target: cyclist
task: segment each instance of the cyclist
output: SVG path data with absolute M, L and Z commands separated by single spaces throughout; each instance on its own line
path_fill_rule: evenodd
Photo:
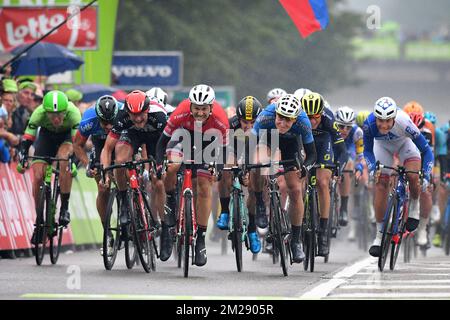
M 150 99 L 150 105 L 152 106 L 156 106 L 162 108 L 167 115 L 168 118 L 172 112 L 173 112 L 175 108 L 169 104 L 168 103 L 168 95 L 165 91 L 158 87 L 154 87 L 147 91 L 146 90 L 146 94 Z
M 355 124 L 355 111 L 347 106 L 345 106 L 338 109 L 335 115 L 336 121 L 340 133 L 345 142 L 349 159 L 345 168 L 347 170 L 355 170 L 356 179 L 360 178 L 363 172 L 363 152 L 364 148 L 363 141 L 363 131 L 359 126 Z M 343 226 L 347 225 L 348 219 L 348 210 L 347 206 L 350 193 L 351 183 L 351 177 L 350 173 L 344 173 L 343 180 L 340 185 L 340 195 L 341 199 L 340 216 L 342 218 L 339 224 Z M 352 241 L 355 236 L 355 224 L 351 222 L 348 237 Z
M 155 156 L 155 152 L 156 144 L 161 134 L 166 123 L 166 113 L 159 108 L 150 106 L 150 100 L 145 93 L 139 90 L 134 90 L 126 96 L 124 108 L 118 112 L 113 126 L 107 137 L 101 153 L 100 160 L 104 168 L 110 166 L 113 152 L 114 151 L 116 164 L 120 164 L 129 161 L 137 154 L 140 147 L 144 144 L 147 156 Z M 152 190 L 151 197 L 152 206 L 157 210 L 154 213 L 159 216 L 162 226 L 161 238 L 167 235 L 169 231 L 165 222 L 164 207 L 164 188 L 163 183 L 152 176 L 151 183 Z M 121 200 L 121 209 L 120 220 L 123 225 L 129 224 L 131 219 L 128 213 L 127 186 L 127 180 L 126 169 L 120 169 L 115 170 L 115 177 Z M 109 188 L 111 178 L 107 175 L 102 187 Z M 147 180 L 148 176 L 148 172 L 144 171 L 144 179 Z
M 272 88 L 267 94 L 266 100 L 269 105 L 275 102 L 281 97 L 287 93 L 284 89 L 278 88 Z
M 35 156 L 45 156 L 63 158 L 68 159 L 73 153 L 72 140 L 80 123 L 81 117 L 80 111 L 73 103 L 69 102 L 67 96 L 61 91 L 56 90 L 46 93 L 43 99 L 43 103 L 32 113 L 25 131 L 21 144 L 19 156 L 19 159 L 24 168 L 30 146 L 35 142 Z M 67 226 L 70 222 L 70 214 L 68 209 L 72 180 L 71 170 L 69 170 L 67 161 L 60 162 L 60 189 L 61 203 L 59 219 L 59 225 Z M 34 175 L 33 184 L 33 196 L 37 206 L 40 186 L 44 178 L 46 166 L 52 164 L 39 160 L 33 160 L 31 167 Z M 36 244 L 35 234 L 33 234 L 32 243 Z M 39 133 L 37 139 L 36 138 L 39 127 Z M 24 173 L 18 167 L 20 173 Z
M 364 123 L 363 129 L 364 133 L 364 155 L 370 174 L 374 177 L 377 160 L 386 165 L 392 166 L 394 159 L 394 153 L 398 154 L 399 159 L 406 169 L 416 171 L 420 170 L 421 152 L 423 156 L 422 167 L 424 176 L 423 191 L 429 186 L 431 172 L 433 165 L 433 153 L 425 138 L 404 111 L 400 110 L 394 100 L 389 97 L 382 97 L 375 102 L 373 111 Z M 377 233 L 373 243 L 369 250 L 370 255 L 378 258 L 380 251 L 383 219 L 387 205 L 389 189 L 390 170 L 382 169 L 381 174 L 376 181 L 374 199 L 374 203 L 377 225 Z M 408 220 L 406 224 L 407 231 L 412 232 L 417 228 L 419 221 L 419 177 L 415 174 L 408 174 L 409 185 L 411 194 Z
M 306 93 L 307 94 L 308 94 L 312 92 L 310 89 L 304 88 L 300 88 L 298 89 L 294 92 L 294 96 L 296 96 L 300 101 Z
M 195 167 L 193 171 L 194 186 L 197 186 L 196 199 L 197 226 L 198 226 L 195 250 L 195 259 L 194 263 L 198 266 L 204 266 L 207 262 L 205 239 L 207 226 L 212 206 L 212 191 L 213 179 L 206 160 L 203 156 L 207 148 L 220 149 L 214 155 L 216 160 L 219 159 L 220 163 L 225 163 L 219 158 L 224 156 L 227 143 L 227 132 L 229 124 L 226 114 L 219 103 L 215 101 L 215 91 L 209 86 L 202 83 L 193 87 L 189 93 L 189 98 L 182 101 L 171 115 L 157 145 L 158 178 L 161 177 L 164 154 L 166 151 L 168 160 L 176 161 L 180 155 L 186 160 L 197 159 L 199 154 L 197 152 L 201 153 L 201 163 L 195 162 Z M 176 175 L 181 165 L 172 163 L 168 165 L 164 180 L 166 193 L 167 205 L 172 213 L 175 212 L 175 199 Z M 167 260 L 172 252 L 172 241 L 170 234 L 166 240 L 161 242 L 161 260 Z M 193 157 L 188 157 L 188 152 L 194 149 Z M 215 140 L 211 141 L 213 135 Z
M 288 211 L 290 217 L 292 228 L 292 235 L 291 244 L 292 258 L 295 263 L 301 263 L 305 257 L 302 246 L 301 239 L 301 228 L 304 210 L 303 201 L 302 186 L 306 172 L 314 163 L 316 159 L 316 150 L 311 130 L 311 125 L 301 107 L 300 100 L 291 94 L 286 94 L 275 103 L 270 104 L 259 114 L 253 127 L 251 133 L 258 138 L 258 147 L 252 146 L 256 150 L 250 150 L 249 155 L 256 155 L 254 159 L 256 163 L 263 163 L 267 161 L 268 156 L 272 151 L 272 158 L 275 153 L 274 147 L 278 144 L 282 160 L 294 159 L 296 152 L 300 157 L 302 149 L 302 144 L 306 156 L 302 168 L 298 168 L 294 165 L 284 166 L 285 176 L 290 203 Z M 251 172 L 250 181 L 255 192 L 257 209 L 263 205 L 262 194 L 263 181 L 259 170 Z M 279 137 L 278 141 L 272 141 L 272 134 L 279 132 Z
M 236 115 L 229 119 L 230 128 L 234 135 L 229 137 L 229 141 L 233 141 L 233 153 L 228 155 L 227 164 L 232 164 L 245 162 L 249 159 L 248 144 L 248 137 L 253 127 L 257 117 L 263 109 L 261 104 L 258 99 L 252 96 L 246 96 L 237 104 L 236 111 Z M 222 172 L 222 178 L 219 182 L 219 192 L 221 207 L 221 213 L 217 222 L 217 227 L 222 230 L 228 230 L 229 216 L 229 210 L 230 196 L 232 184 L 232 174 L 229 172 Z M 249 209 L 249 215 L 248 236 L 250 244 L 250 249 L 252 253 L 258 253 L 261 249 L 261 243 L 256 231 L 255 216 L 255 199 L 253 190 L 250 185 L 249 190 L 249 196 L 247 200 L 247 205 Z
M 330 109 L 324 107 L 324 98 L 318 93 L 313 92 L 309 94 L 304 95 L 301 101 L 304 109 L 311 123 L 315 146 L 317 151 L 317 164 L 332 165 L 336 160 L 342 165 L 341 172 L 346 165 L 348 157 L 345 143 L 338 130 L 338 126 L 333 113 Z M 327 240 L 327 235 L 330 206 L 330 191 L 331 171 L 327 169 L 317 169 L 316 172 L 318 184 L 318 188 L 320 215 L 318 241 L 318 256 L 327 256 L 329 253 L 329 244 Z
M 109 188 L 104 188 L 100 182 L 100 177 L 93 165 L 100 163 L 100 155 L 105 143 L 107 136 L 111 130 L 120 108 L 122 110 L 123 104 L 118 102 L 113 96 L 105 95 L 99 98 L 93 106 L 85 111 L 75 136 L 73 146 L 75 155 L 86 168 L 86 175 L 90 177 L 94 176 L 97 184 L 98 191 L 96 204 L 99 215 L 103 225 L 105 225 L 106 212 L 106 208 L 109 196 Z M 86 143 L 90 136 L 93 144 L 92 155 L 92 161 L 90 162 L 85 149 Z
M 439 161 L 440 173 L 440 183 L 436 185 L 438 185 L 438 205 L 440 213 L 440 222 L 436 226 L 436 232 L 433 239 L 433 245 L 439 247 L 441 246 L 441 241 L 442 223 L 445 211 L 447 204 L 447 190 L 445 182 L 445 177 L 447 172 L 448 158 L 447 160 L 448 148 L 447 144 L 448 130 L 448 123 L 447 125 L 436 128 L 436 153 Z M 428 114 L 430 122 L 436 125 L 436 117 L 431 117 Z
M 432 198 L 432 191 L 428 188 L 420 193 L 419 204 L 420 202 L 420 216 L 418 228 L 418 235 L 417 242 L 419 246 L 424 246 L 428 247 L 430 243 L 428 235 L 429 235 L 429 227 L 428 223 L 433 203 Z M 423 113 L 413 112 L 409 114 L 412 121 L 420 131 L 425 138 L 428 144 L 433 151 L 432 135 L 431 131 L 425 127 L 425 119 Z M 421 159 L 424 159 L 423 154 Z

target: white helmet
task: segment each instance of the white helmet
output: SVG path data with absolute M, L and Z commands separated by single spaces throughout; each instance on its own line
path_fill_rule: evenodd
M 396 103 L 392 98 L 388 97 L 382 97 L 375 102 L 374 109 L 374 114 L 376 118 L 385 120 L 388 119 L 395 118 L 397 113 L 397 107 Z
M 197 105 L 210 105 L 214 102 L 215 98 L 215 94 L 213 89 L 209 86 L 204 84 L 200 84 L 195 86 L 190 90 L 189 95 L 190 102 Z
M 335 115 L 336 121 L 338 124 L 347 125 L 351 125 L 355 123 L 355 118 L 356 116 L 354 110 L 348 107 L 348 106 L 339 107 Z
M 147 91 L 146 90 L 146 95 L 151 99 L 155 100 L 156 101 L 164 107 L 166 104 L 168 99 L 168 95 L 165 91 L 158 87 L 154 87 Z
M 280 97 L 276 103 L 276 106 L 275 111 L 279 114 L 286 117 L 293 118 L 297 118 L 301 111 L 301 103 L 299 99 L 297 97 L 292 94 L 287 94 Z
M 297 89 L 294 93 L 294 94 L 297 98 L 301 100 L 301 99 L 304 95 L 313 92 L 309 89 L 305 88 L 299 88 L 301 89 Z
M 275 88 L 271 90 L 270 90 L 267 95 L 267 102 L 269 102 L 273 99 L 276 98 L 278 99 L 283 96 L 287 94 L 288 93 L 284 90 L 280 88 Z

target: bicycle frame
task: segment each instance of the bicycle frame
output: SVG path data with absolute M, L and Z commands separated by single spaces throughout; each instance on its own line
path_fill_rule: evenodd
M 189 244 L 192 245 L 194 239 L 196 239 L 197 231 L 197 226 L 195 208 L 193 196 L 192 171 L 193 170 L 189 168 L 185 168 L 183 176 L 184 176 L 182 190 L 180 197 L 180 208 L 178 224 L 177 235 L 181 238 L 183 230 L 185 232 L 187 231 L 182 229 L 184 229 L 185 209 L 184 205 L 185 203 L 185 198 L 191 199 L 192 225 L 193 231 L 189 238 Z
M 398 229 L 399 223 L 402 219 L 405 221 L 407 220 L 409 207 L 408 205 L 409 201 L 409 183 L 407 179 L 405 179 L 406 172 L 400 171 L 395 188 L 391 190 L 388 204 L 387 209 L 383 218 L 383 227 L 385 223 L 389 223 L 389 210 L 393 204 L 396 209 L 394 213 L 396 218 L 395 218 L 392 235 L 392 241 L 398 244 L 400 240 L 400 233 Z M 401 230 L 402 234 L 404 232 Z
M 236 193 L 239 198 L 240 210 L 242 214 L 241 224 L 242 228 L 242 237 L 241 241 L 245 241 L 247 235 L 248 213 L 247 207 L 244 203 L 244 195 L 241 183 L 240 183 L 238 174 L 234 170 L 233 174 L 233 178 L 232 189 L 229 208 L 230 215 L 229 222 L 229 233 L 232 233 L 234 230 L 233 219 L 234 213 L 234 209 L 233 205 L 235 194 Z

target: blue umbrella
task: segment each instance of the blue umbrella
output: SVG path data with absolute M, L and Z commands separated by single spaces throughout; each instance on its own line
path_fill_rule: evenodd
M 81 101 L 84 102 L 89 102 L 97 100 L 100 96 L 105 95 L 111 95 L 119 90 L 119 89 L 101 84 L 82 84 L 84 85 L 79 85 L 72 87 L 75 89 L 83 93 L 83 97 Z
M 76 70 L 84 63 L 82 59 L 68 49 L 60 45 L 47 42 L 39 42 L 27 52 L 22 55 L 19 59 L 12 63 L 12 73 L 14 76 L 21 75 L 46 75 L 46 76 L 71 70 Z M 30 44 L 25 44 L 16 47 L 10 52 L 17 54 Z

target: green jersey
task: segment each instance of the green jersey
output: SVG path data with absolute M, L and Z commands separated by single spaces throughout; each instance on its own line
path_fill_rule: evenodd
M 72 137 L 74 137 L 81 120 L 81 114 L 79 109 L 70 101 L 62 125 L 58 127 L 54 127 L 51 122 L 47 115 L 47 113 L 42 105 L 35 109 L 30 118 L 24 135 L 24 139 L 35 141 L 36 137 L 37 130 L 40 126 L 51 132 L 58 133 L 67 132 L 71 132 Z

